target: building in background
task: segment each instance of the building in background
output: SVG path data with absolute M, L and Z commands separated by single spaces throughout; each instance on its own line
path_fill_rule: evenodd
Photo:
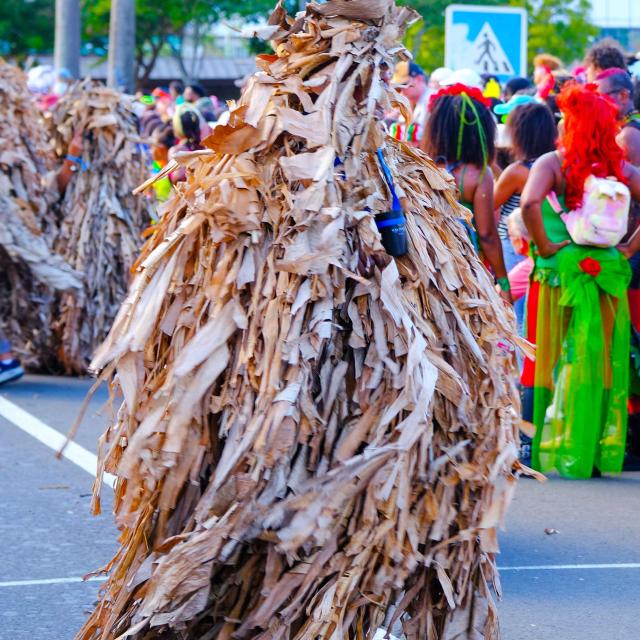
M 167 46 L 158 57 L 147 78 L 138 80 L 138 89 L 149 92 L 156 87 L 167 87 L 172 80 L 182 79 L 186 82 L 193 80 L 199 82 L 209 94 L 215 95 L 224 100 L 238 98 L 241 80 L 255 71 L 255 52 L 251 46 L 256 42 L 251 36 L 254 29 L 260 27 L 261 23 L 238 21 L 236 23 L 222 22 L 215 25 L 205 33 L 191 33 L 193 29 L 187 29 L 183 38 L 172 43 L 172 47 Z M 89 77 L 101 81 L 107 81 L 107 62 L 106 51 L 85 47 L 80 62 L 80 78 Z M 26 66 L 53 64 L 53 57 L 49 54 L 31 56 Z
M 593 12 L 593 21 L 602 31 L 602 35 L 612 37 L 619 41 L 627 51 L 632 52 L 640 51 L 640 0 L 592 0 Z

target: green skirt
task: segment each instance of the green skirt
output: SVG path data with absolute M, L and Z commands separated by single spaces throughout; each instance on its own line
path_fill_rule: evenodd
M 534 468 L 543 472 L 557 470 L 562 476 L 574 478 L 589 478 L 594 467 L 602 472 L 613 473 L 621 471 L 624 457 L 627 421 L 629 341 L 630 322 L 628 302 L 626 293 L 631 274 L 627 261 L 618 250 L 570 245 L 556 255 L 557 270 L 537 269 L 533 276 L 541 282 L 537 314 L 534 407 L 535 438 L 533 444 L 532 461 Z

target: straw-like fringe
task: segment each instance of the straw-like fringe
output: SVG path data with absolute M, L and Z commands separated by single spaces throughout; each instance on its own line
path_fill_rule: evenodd
M 51 249 L 58 223 L 56 205 L 58 197 L 54 171 L 55 157 L 48 142 L 47 129 L 26 85 L 26 76 L 21 70 L 0 60 L 0 195 L 0 332 L 11 341 L 14 350 L 26 366 L 36 369 L 55 365 L 51 349 L 52 337 L 50 322 L 51 307 L 55 291 L 77 291 L 80 286 L 79 276 Z
M 61 204 L 62 222 L 55 244 L 56 250 L 77 270 L 83 274 L 83 296 L 79 298 L 67 295 L 62 297 L 55 325 L 59 340 L 58 355 L 65 370 L 72 373 L 84 373 L 93 353 L 105 337 L 125 295 L 130 278 L 130 272 L 142 243 L 142 231 L 150 223 L 151 203 L 148 198 L 134 197 L 132 190 L 149 175 L 149 163 L 139 138 L 130 102 L 126 97 L 89 80 L 78 84 L 56 104 L 51 117 L 51 131 L 57 155 L 63 159 L 75 131 L 82 131 L 85 137 L 82 158 L 87 167 L 72 176 Z
M 252 78 L 227 127 L 218 127 L 207 143 L 212 152 L 179 159 L 189 167 L 188 177 L 145 247 L 129 294 L 91 367 L 114 369 L 125 402 L 101 441 L 100 468 L 118 474 L 114 509 L 123 534 L 99 603 L 77 638 L 196 639 L 370 639 L 378 627 L 401 617 L 408 639 L 498 638 L 498 625 L 489 585 L 495 583 L 496 532 L 513 491 L 519 405 L 515 385 L 513 313 L 502 302 L 457 219 L 468 214 L 456 202 L 453 182 L 422 153 L 384 137 L 377 112 L 402 99 L 382 82 L 381 75 L 404 50 L 397 43 L 412 13 L 385 0 L 337 0 L 308 7 L 305 19 L 292 20 L 278 7 L 269 22 L 278 55 L 259 57 L 260 72 Z M 402 197 L 410 240 L 410 254 L 394 261 L 382 249 L 373 214 L 388 208 L 389 198 L 375 158 L 375 149 L 382 147 Z

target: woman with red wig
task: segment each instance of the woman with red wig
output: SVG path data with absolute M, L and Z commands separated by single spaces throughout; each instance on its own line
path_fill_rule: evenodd
M 624 161 L 622 149 L 615 143 L 618 130 L 616 107 L 607 97 L 598 94 L 594 85 L 584 86 L 572 83 L 559 94 L 557 102 L 564 119 L 557 152 L 545 154 L 534 165 L 522 196 L 523 216 L 535 248 L 532 292 L 538 300 L 536 318 L 528 317 L 529 329 L 533 326 L 537 350 L 535 367 L 533 420 L 536 428 L 532 454 L 533 467 L 542 471 L 558 470 L 564 477 L 585 478 L 605 472 L 619 472 L 622 468 L 625 447 L 628 391 L 629 314 L 626 290 L 631 274 L 626 258 L 640 247 L 640 233 L 633 237 L 628 246 L 604 248 L 575 244 L 561 215 L 581 208 L 585 194 L 585 183 L 590 176 L 601 178 L 612 177 L 628 186 L 633 198 L 640 199 L 640 173 Z

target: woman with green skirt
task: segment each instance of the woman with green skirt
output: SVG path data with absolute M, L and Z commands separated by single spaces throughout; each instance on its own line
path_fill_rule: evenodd
M 532 276 L 539 294 L 535 324 L 536 354 L 534 381 L 534 421 L 536 432 L 533 443 L 532 464 L 535 469 L 545 472 L 556 470 L 564 477 L 587 478 L 601 473 L 621 472 L 625 447 L 628 391 L 629 313 L 626 291 L 631 274 L 627 258 L 640 248 L 640 234 L 636 234 L 626 246 L 601 248 L 574 243 L 560 215 L 581 207 L 586 179 L 591 175 L 615 178 L 628 186 L 634 199 L 640 199 L 640 173 L 625 161 L 615 139 L 618 129 L 615 105 L 610 99 L 597 93 L 593 85 L 570 84 L 556 99 L 564 117 L 558 151 L 543 155 L 534 165 L 522 196 L 523 217 L 533 240 L 535 266 Z

